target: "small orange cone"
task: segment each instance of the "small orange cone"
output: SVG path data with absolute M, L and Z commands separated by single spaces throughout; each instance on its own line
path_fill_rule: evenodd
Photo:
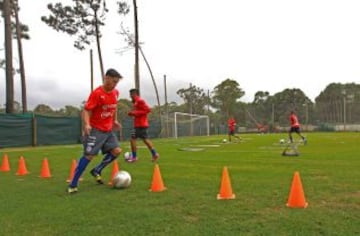
M 42 166 L 41 170 L 40 175 L 39 177 L 44 178 L 50 178 L 51 176 L 50 170 L 47 158 L 44 158 L 42 162 Z
M 231 183 L 229 176 L 227 167 L 226 166 L 223 168 L 221 184 L 220 188 L 220 192 L 217 196 L 218 201 L 219 200 L 228 199 L 235 199 L 235 195 L 232 190 Z
M 67 183 L 71 182 L 74 176 L 77 165 L 77 161 L 74 159 L 73 158 L 72 163 L 70 170 L 70 173 L 68 179 L 67 178 L 66 182 L 69 182 Z M 80 181 L 84 180 L 80 177 L 79 181 Z
M 27 170 L 25 160 L 23 156 L 21 156 L 19 160 L 18 170 L 17 171 L 16 175 L 26 175 L 30 173 Z
M 112 181 L 115 176 L 117 173 L 118 172 L 119 172 L 118 162 L 115 160 L 113 162 L 113 167 L 109 182 L 108 181 L 108 185 L 112 185 L 111 186 L 113 185 Z
M 2 164 L 0 168 L 0 171 L 5 172 L 6 172 L 10 171 L 10 167 L 8 157 L 8 155 L 6 154 L 3 155 Z
M 155 164 L 154 168 L 152 182 L 151 187 L 152 188 L 148 190 L 154 192 L 160 192 L 166 190 L 166 186 L 165 188 L 161 175 L 160 170 L 158 164 Z
M 291 189 L 289 195 L 288 201 L 286 205 L 287 207 L 296 208 L 305 208 L 309 205 L 308 204 L 305 199 L 304 193 L 301 181 L 299 172 L 296 171 L 294 174 L 292 182 Z

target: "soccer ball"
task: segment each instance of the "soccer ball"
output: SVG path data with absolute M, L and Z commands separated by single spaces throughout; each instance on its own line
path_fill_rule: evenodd
M 132 158 L 132 154 L 130 152 L 126 152 L 125 151 L 124 156 L 125 161 L 127 161 Z
M 122 170 L 118 172 L 117 172 L 112 180 L 113 187 L 121 189 L 129 187 L 131 183 L 131 175 L 126 171 Z
M 280 139 L 279 143 L 280 141 L 280 144 L 284 144 L 285 143 L 285 139 Z
M 223 139 L 223 141 L 221 142 L 226 143 L 227 141 L 227 139 Z

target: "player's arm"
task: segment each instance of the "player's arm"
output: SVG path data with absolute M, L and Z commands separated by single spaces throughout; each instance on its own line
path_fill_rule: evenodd
M 91 111 L 84 109 L 83 108 L 82 114 L 82 118 L 84 125 L 84 129 L 83 127 L 85 135 L 89 135 L 92 127 L 91 127 L 90 123 Z
M 128 115 L 131 116 L 140 116 L 145 115 L 151 112 L 151 110 L 149 106 L 144 102 L 146 101 L 139 101 L 136 109 L 129 112 Z
M 118 130 L 122 128 L 121 124 L 118 120 L 118 107 L 116 106 L 113 117 L 113 124 L 114 128 Z

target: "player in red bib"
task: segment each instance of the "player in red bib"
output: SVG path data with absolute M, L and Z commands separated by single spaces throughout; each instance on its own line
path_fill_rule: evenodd
M 240 137 L 236 135 L 235 134 L 236 121 L 235 120 L 233 116 L 230 116 L 228 120 L 228 136 L 229 142 L 231 142 L 231 138 L 232 136 L 236 138 L 239 142 L 240 141 Z
M 149 126 L 148 118 L 147 117 L 151 110 L 147 104 L 139 95 L 138 89 L 131 89 L 129 92 L 133 105 L 133 109 L 127 114 L 134 118 L 133 124 L 134 128 L 131 134 L 131 139 L 130 141 L 132 153 L 132 157 L 126 161 L 133 162 L 137 161 L 137 150 L 136 141 L 139 137 L 143 141 L 148 148 L 151 153 L 152 157 L 152 161 L 155 162 L 159 157 L 159 155 L 154 148 L 153 145 L 148 136 L 147 130 Z
M 103 85 L 92 91 L 84 107 L 82 114 L 84 138 L 83 143 L 84 151 L 83 155 L 80 159 L 76 168 L 73 179 L 68 187 L 68 193 L 72 194 L 78 192 L 78 180 L 92 159 L 98 154 L 100 150 L 105 154 L 103 160 L 93 169 L 90 172 L 95 178 L 98 183 L 103 184 L 101 177 L 101 171 L 109 164 L 116 159 L 121 152 L 121 149 L 117 138 L 113 132 L 113 129 L 120 129 L 121 126 L 117 119 L 117 102 L 119 94 L 118 90 L 115 88 L 122 76 L 115 69 L 108 69 L 103 79 Z
M 291 126 L 289 132 L 289 137 L 291 144 L 293 141 L 292 133 L 294 132 L 298 134 L 302 139 L 305 145 L 307 142 L 307 141 L 305 137 L 301 134 L 300 129 L 300 124 L 298 119 L 294 111 L 291 111 L 290 114 L 290 124 Z

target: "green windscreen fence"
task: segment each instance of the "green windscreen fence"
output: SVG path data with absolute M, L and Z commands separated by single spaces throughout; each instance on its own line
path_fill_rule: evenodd
M 74 144 L 81 143 L 81 137 L 82 133 L 81 128 L 82 122 L 80 117 L 56 117 L 31 114 L 0 114 L 0 148 L 7 147 L 32 146 L 64 144 Z M 122 141 L 130 139 L 133 126 L 133 120 L 130 118 L 126 118 L 121 121 L 123 129 L 117 134 Z M 161 129 L 161 123 L 156 120 L 151 120 L 148 132 L 150 138 L 155 138 L 159 137 Z
M 15 114 L 0 114 L 0 147 L 26 146 L 32 145 L 32 139 L 33 141 L 32 132 L 32 115 L 30 114 L 21 115 Z

